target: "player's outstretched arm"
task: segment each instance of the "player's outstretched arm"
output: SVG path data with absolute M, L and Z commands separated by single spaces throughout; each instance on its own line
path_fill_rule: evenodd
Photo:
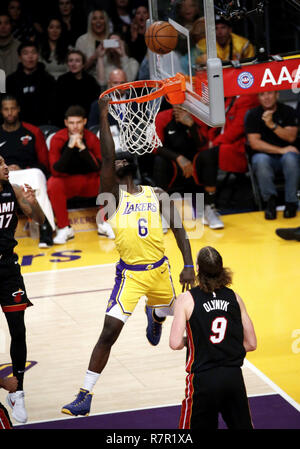
M 180 274 L 180 282 L 183 288 L 183 291 L 190 288 L 194 285 L 195 279 L 195 275 L 191 250 L 189 239 L 186 232 L 179 214 L 173 200 L 170 200 L 169 195 L 160 188 L 155 188 L 154 190 L 159 200 L 161 213 L 169 224 L 172 231 L 175 237 L 178 247 L 181 251 L 184 263 L 184 267 Z
M 101 145 L 102 165 L 100 175 L 100 192 L 111 192 L 116 196 L 118 193 L 118 185 L 116 180 L 115 165 L 115 147 L 113 139 L 111 133 L 110 127 L 108 119 L 108 111 L 109 97 L 104 97 L 99 99 L 99 105 L 100 127 L 100 139 Z

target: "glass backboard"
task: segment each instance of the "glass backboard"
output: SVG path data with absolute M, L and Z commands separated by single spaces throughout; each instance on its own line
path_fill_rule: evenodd
M 173 25 L 178 32 L 178 43 L 175 50 L 166 55 L 158 55 L 148 50 L 150 74 L 150 79 L 160 79 L 169 78 L 179 72 L 185 75 L 187 88 L 185 101 L 182 106 L 195 116 L 209 125 L 215 127 L 223 126 L 225 119 L 222 62 L 217 56 L 216 46 L 214 0 L 148 0 L 149 6 L 149 15 L 148 26 L 157 21 L 167 21 Z M 206 54 L 201 53 L 197 45 L 200 39 L 206 39 Z

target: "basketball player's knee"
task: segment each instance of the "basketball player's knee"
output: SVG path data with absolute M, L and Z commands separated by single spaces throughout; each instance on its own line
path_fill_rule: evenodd
M 26 336 L 26 331 L 25 324 L 20 321 L 16 321 L 16 323 L 15 325 L 10 327 L 10 331 L 11 339 L 15 342 L 22 342 L 25 340 Z
M 100 345 L 108 346 L 109 347 L 113 345 L 117 339 L 119 335 L 119 332 L 114 328 L 110 326 L 104 326 L 104 327 L 100 336 L 97 344 Z

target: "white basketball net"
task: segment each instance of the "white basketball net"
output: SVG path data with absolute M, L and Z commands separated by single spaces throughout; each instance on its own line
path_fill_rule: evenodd
M 161 96 L 155 99 L 141 102 L 132 101 L 123 103 L 109 103 L 109 113 L 117 120 L 120 131 L 120 145 L 123 150 L 135 154 L 142 155 L 148 152 L 152 152 L 155 147 L 163 146 L 156 132 L 155 121 L 156 116 L 160 108 L 162 98 Z M 125 91 L 114 90 L 108 94 L 112 101 L 119 101 L 122 95 L 129 99 L 138 98 L 149 94 L 158 90 L 160 86 L 158 83 L 155 87 L 150 87 L 146 85 L 142 87 L 137 88 L 131 84 Z

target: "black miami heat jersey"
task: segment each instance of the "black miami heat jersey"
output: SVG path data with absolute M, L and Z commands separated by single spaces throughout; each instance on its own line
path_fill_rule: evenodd
M 187 373 L 194 373 L 221 366 L 241 366 L 246 353 L 243 344 L 243 329 L 240 308 L 233 290 L 225 287 L 214 292 L 210 293 L 206 293 L 198 287 L 193 287 L 190 292 L 194 300 L 194 309 L 190 318 L 187 324 L 187 334 L 188 346 L 186 366 Z
M 0 260 L 2 259 L 3 255 L 9 255 L 13 253 L 13 248 L 17 245 L 17 241 L 15 239 L 15 233 L 18 221 L 17 212 L 17 201 L 15 193 L 12 186 L 9 182 L 3 182 L 3 189 L 0 193 L 0 255 L 2 256 Z

